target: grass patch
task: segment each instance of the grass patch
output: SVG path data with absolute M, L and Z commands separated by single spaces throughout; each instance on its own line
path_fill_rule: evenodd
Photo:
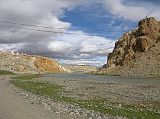
M 82 107 L 92 110 L 106 114 L 108 114 L 114 116 L 118 116 L 116 115 L 120 116 L 125 117 L 132 119 L 134 118 L 135 119 L 156 119 L 160 118 L 160 114 L 159 113 L 155 113 L 155 112 L 139 108 L 129 105 L 121 105 L 123 106 L 119 107 L 120 104 L 116 103 L 114 103 L 101 99 L 93 100 L 94 99 L 90 100 L 77 100 L 76 104 L 77 104 Z
M 38 74 L 34 74 L 32 75 L 21 75 L 13 77 L 12 78 L 12 79 L 23 80 L 33 80 L 31 79 L 42 77 L 42 75 Z
M 150 73 L 149 76 L 152 77 L 160 77 L 160 72 L 155 72 L 157 73 Z
M 146 108 L 137 107 L 132 105 L 124 105 L 107 101 L 106 99 L 98 99 L 82 100 L 78 100 L 70 97 L 64 96 L 62 95 L 63 89 L 63 87 L 53 84 L 42 82 L 37 82 L 34 80 L 28 80 L 39 77 L 41 76 L 37 75 L 27 75 L 29 76 L 25 76 L 13 77 L 18 80 L 12 80 L 11 83 L 15 85 L 15 86 L 31 92 L 39 95 L 48 97 L 55 100 L 56 101 L 66 102 L 72 104 L 78 105 L 83 108 L 90 109 L 88 110 L 93 110 L 98 112 L 115 116 L 119 116 L 126 117 L 132 119 L 159 119 L 160 117 L 160 113 L 158 113 L 154 111 L 147 110 Z
M 27 80 L 29 81 L 19 80 L 12 80 L 11 83 L 17 87 L 18 87 L 31 92 L 34 93 L 35 93 L 42 96 L 53 97 L 57 97 L 58 92 L 61 90 L 60 86 L 57 86 L 46 83 L 38 82 L 31 81 Z
M 12 71 L 0 70 L 0 75 L 15 75 L 15 73 L 11 72 Z
M 104 76 L 102 75 L 107 76 L 121 76 L 121 75 L 117 73 L 112 73 L 102 72 L 98 71 L 100 72 L 96 71 L 92 71 L 94 72 L 90 72 L 87 74 L 96 75 L 100 75 Z

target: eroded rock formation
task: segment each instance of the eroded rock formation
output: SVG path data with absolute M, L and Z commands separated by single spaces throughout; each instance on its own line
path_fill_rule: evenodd
M 150 73 L 159 72 L 160 68 L 159 63 L 160 65 L 160 62 L 156 57 L 160 55 L 160 22 L 155 19 L 156 18 L 150 17 L 152 18 L 146 18 L 142 20 L 138 23 L 138 28 L 132 31 L 130 31 L 126 33 L 116 42 L 115 47 L 112 53 L 111 52 L 108 56 L 107 64 L 105 64 L 101 69 L 100 67 L 100 71 L 108 72 L 109 73 L 114 72 L 123 74 L 128 73 L 136 73 L 140 72 L 144 74 L 145 73 Z

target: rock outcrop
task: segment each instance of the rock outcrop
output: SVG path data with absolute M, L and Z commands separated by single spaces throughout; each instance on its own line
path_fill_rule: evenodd
M 16 53 L 4 52 L 0 52 L 0 70 L 6 70 L 11 71 L 17 73 L 56 73 L 67 72 L 67 70 L 61 66 L 58 62 L 51 58 L 40 56 L 32 55 L 28 55 Z
M 116 42 L 113 52 L 108 55 L 107 65 L 106 63 L 100 70 L 102 72 L 110 73 L 127 74 L 131 75 L 140 74 L 146 75 L 147 74 L 160 73 L 160 60 L 156 57 L 160 57 L 160 22 L 158 22 L 155 18 L 151 17 L 152 18 L 146 18 L 142 20 L 138 23 L 138 28 L 132 31 L 130 31 L 126 33 Z
M 34 66 L 38 69 L 43 72 L 65 72 L 65 68 L 64 68 L 56 61 L 52 59 L 45 57 L 35 57 Z

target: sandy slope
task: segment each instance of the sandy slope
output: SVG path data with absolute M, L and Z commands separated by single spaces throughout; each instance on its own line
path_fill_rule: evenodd
M 50 113 L 44 110 L 39 106 L 37 105 L 33 105 L 26 102 L 25 101 L 22 97 L 15 95 L 14 94 L 12 90 L 10 88 L 8 84 L 9 82 L 9 78 L 4 77 L 0 77 L 0 119 L 71 119 L 74 117 L 68 117 L 71 115 L 60 115 L 53 112 L 54 113 Z
M 41 56 L 33 55 L 15 54 L 8 52 L 4 52 L 0 51 L 0 69 L 3 70 L 8 70 L 17 73 L 43 73 L 47 72 L 51 73 L 67 72 L 67 70 L 62 67 L 57 61 L 52 58 L 45 57 Z

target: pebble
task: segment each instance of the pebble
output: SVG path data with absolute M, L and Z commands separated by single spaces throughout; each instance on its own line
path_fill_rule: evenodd
M 98 116 L 97 119 L 102 119 L 102 117 L 100 116 Z
M 123 107 L 122 106 L 122 104 L 119 104 L 119 108 Z
M 87 118 L 90 119 L 94 119 L 91 117 Z
M 57 111 L 56 113 L 58 114 L 61 113 Z
M 77 115 L 73 112 L 70 112 L 70 115 L 75 116 L 73 115 Z
M 52 109 L 45 103 L 44 105 L 44 109 L 49 111 L 50 110 Z

